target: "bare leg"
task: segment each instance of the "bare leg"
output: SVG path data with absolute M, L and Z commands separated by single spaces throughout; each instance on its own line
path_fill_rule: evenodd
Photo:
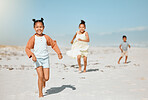
M 122 55 L 119 59 L 118 64 L 120 64 L 120 60 L 122 59 Z
M 45 88 L 46 84 L 46 82 L 44 78 L 43 80 L 43 88 Z
M 39 97 L 43 97 L 42 89 L 43 87 L 43 67 L 41 66 L 36 68 L 38 76 L 38 85 L 39 93 Z
M 126 56 L 125 59 L 125 63 L 127 63 L 127 60 L 128 56 Z
M 50 80 L 49 79 L 49 73 L 50 69 L 48 68 L 43 68 L 44 78 L 43 87 L 45 88 L 46 81 Z
M 86 72 L 87 61 L 87 57 L 85 56 L 83 57 L 84 63 L 84 71 L 82 72 Z
M 77 56 L 77 60 L 79 67 L 79 71 L 81 71 L 81 55 L 79 55 Z

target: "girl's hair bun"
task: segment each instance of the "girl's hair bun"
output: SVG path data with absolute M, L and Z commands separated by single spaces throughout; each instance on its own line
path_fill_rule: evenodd
M 43 20 L 45 19 L 41 18 L 41 20 L 37 20 L 33 19 L 31 20 L 34 22 L 34 26 L 35 28 L 35 24 L 38 22 L 41 22 L 43 25 L 44 27 L 44 23 Z
M 34 22 L 37 20 L 33 19 L 31 20 Z
M 41 22 L 42 21 L 45 19 L 41 18 Z
M 83 20 L 81 20 L 81 24 L 85 24 L 85 21 Z

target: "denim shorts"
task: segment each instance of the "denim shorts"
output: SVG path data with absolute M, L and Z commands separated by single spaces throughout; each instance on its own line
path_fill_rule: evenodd
M 34 67 L 36 68 L 40 66 L 42 66 L 44 68 L 50 68 L 50 66 L 49 57 L 45 58 L 37 58 L 37 61 L 36 62 L 32 62 L 34 63 Z

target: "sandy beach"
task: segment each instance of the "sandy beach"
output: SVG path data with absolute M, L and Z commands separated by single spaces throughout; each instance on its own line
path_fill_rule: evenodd
M 124 59 L 121 60 L 121 64 L 116 64 L 121 54 L 118 47 L 90 47 L 89 51 L 87 71 L 86 73 L 78 73 L 78 66 L 76 60 L 71 58 L 66 55 L 66 51 L 71 48 L 61 48 L 63 55 L 63 59 L 59 60 L 55 52 L 49 47 L 50 57 L 50 78 L 45 87 L 43 91 L 45 97 L 40 99 L 41 100 L 99 100 L 148 100 L 148 63 L 147 59 L 148 53 L 148 48 L 143 48 L 133 47 L 129 49 L 129 53 L 128 64 L 124 64 Z M 24 47 L 10 46 L 0 46 L 0 100 L 38 100 L 37 74 L 35 70 L 31 59 L 28 58 L 24 50 Z M 82 62 L 83 65 L 83 59 Z

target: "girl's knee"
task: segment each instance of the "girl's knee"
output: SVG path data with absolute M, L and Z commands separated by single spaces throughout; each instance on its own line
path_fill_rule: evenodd
M 49 77 L 46 77 L 44 78 L 46 82 L 47 81 L 49 80 Z
M 39 80 L 43 80 L 43 76 L 38 76 L 38 78 Z
M 79 55 L 78 54 L 77 59 L 80 59 L 81 57 L 81 55 Z

